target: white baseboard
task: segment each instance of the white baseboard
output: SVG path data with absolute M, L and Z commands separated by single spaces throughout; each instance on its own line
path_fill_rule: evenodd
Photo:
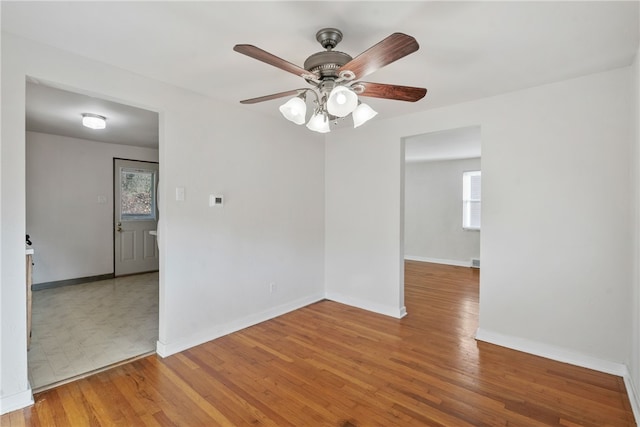
M 636 423 L 637 425 L 640 421 L 640 396 L 637 391 L 635 387 L 631 378 L 630 374 L 627 368 L 626 373 L 623 377 L 625 385 Z
M 466 261 L 443 259 L 423 257 L 419 256 L 405 255 L 404 260 L 415 261 L 433 263 L 465 267 L 471 267 L 471 261 Z
M 400 309 L 398 318 L 402 318 L 406 316 L 407 314 L 406 306 L 402 306 Z
M 8 413 L 17 410 L 21 409 L 34 404 L 33 393 L 30 385 L 28 385 L 28 389 L 12 395 L 0 397 L 0 415 Z
M 156 344 L 156 353 L 163 358 L 237 331 L 274 318 L 324 299 L 324 294 L 316 294 L 275 307 L 259 313 L 252 314 L 246 317 L 213 327 L 190 336 L 181 339 L 175 342 L 164 343 L 159 340 Z
M 476 340 L 482 341 L 539 356 L 561 362 L 623 377 L 628 371 L 626 365 L 589 356 L 560 347 L 522 338 L 507 335 L 491 331 L 484 330 L 479 328 L 476 333 Z
M 636 422 L 640 421 L 640 405 L 639 396 L 633 385 L 628 368 L 625 364 L 613 362 L 589 356 L 560 347 L 534 341 L 485 330 L 478 328 L 475 336 L 476 340 L 482 341 L 520 351 L 553 360 L 610 374 L 622 377 L 624 381 L 628 396 Z
M 336 293 L 328 292 L 325 297 L 329 300 L 362 309 L 396 318 L 401 318 L 407 315 L 406 308 L 405 306 L 399 308 L 397 307 L 384 305 L 347 296 Z

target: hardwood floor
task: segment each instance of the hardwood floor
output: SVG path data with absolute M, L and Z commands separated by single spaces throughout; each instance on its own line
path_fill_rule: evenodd
M 400 321 L 326 300 L 164 359 L 151 356 L 36 395 L 34 406 L 2 416 L 2 426 L 85 426 L 96 425 L 155 426 L 232 426 L 255 425 L 284 426 L 551 426 L 635 426 L 622 378 L 540 358 L 473 340 L 478 318 L 478 270 L 407 261 L 405 290 L 408 315 Z

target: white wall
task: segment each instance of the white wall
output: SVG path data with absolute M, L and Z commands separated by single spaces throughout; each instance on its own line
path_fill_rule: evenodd
M 26 132 L 26 229 L 34 243 L 33 284 L 113 273 L 113 157 L 147 161 L 158 161 L 158 150 L 146 148 L 99 142 L 33 132 Z M 105 203 L 98 203 L 98 196 L 104 197 Z
M 455 160 L 411 162 L 405 163 L 405 177 L 404 256 L 408 259 L 470 266 L 472 258 L 480 258 L 480 231 L 462 229 L 462 203 L 463 171 L 481 170 L 480 158 Z
M 529 351 L 545 352 L 550 356 L 575 356 L 573 362 L 619 368 L 628 362 L 631 327 L 631 188 L 630 163 L 631 147 L 631 71 L 629 67 L 393 119 L 377 118 L 355 131 L 347 129 L 329 134 L 326 152 L 326 288 L 333 293 L 345 295 L 352 301 L 372 301 L 380 307 L 397 306 L 402 285 L 402 266 L 398 254 L 402 254 L 402 140 L 405 136 L 469 126 L 481 126 L 483 185 L 482 272 L 480 290 L 480 338 L 513 347 L 529 345 Z
M 160 311 L 159 352 L 165 355 L 323 298 L 324 236 L 324 166 L 323 139 L 280 119 L 253 114 L 250 107 L 224 105 L 208 98 L 110 66 L 9 35 L 2 34 L 2 129 L 1 164 L 2 248 L 0 342 L 1 352 L 0 411 L 5 412 L 28 404 L 31 395 L 27 379 L 24 246 L 25 218 L 25 76 L 29 75 L 75 91 L 160 112 L 160 173 L 163 178 L 161 189 Z M 226 197 L 224 208 L 208 208 L 209 193 L 223 193 Z M 178 203 L 173 196 L 178 185 L 186 188 L 186 200 Z M 269 294 L 269 282 L 277 283 L 277 292 Z
M 404 155 L 396 128 L 384 126 L 388 121 L 372 121 L 354 131 L 347 129 L 333 131 L 327 135 L 325 155 L 326 166 L 325 171 L 325 283 L 327 298 L 362 308 L 397 317 L 406 314 L 402 285 L 404 281 L 402 229 L 403 195 L 401 180 L 403 176 Z

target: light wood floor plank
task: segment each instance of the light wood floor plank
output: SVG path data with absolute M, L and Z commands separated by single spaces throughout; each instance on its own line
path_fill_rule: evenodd
M 36 395 L 34 406 L 2 416 L 1 426 L 131 425 L 152 426 L 336 426 L 340 427 L 385 426 L 635 426 L 633 415 L 622 378 L 545 359 L 474 340 L 478 317 L 478 270 L 409 261 L 405 263 L 405 298 L 408 314 L 404 319 L 395 319 L 325 300 L 164 359 L 150 356 Z

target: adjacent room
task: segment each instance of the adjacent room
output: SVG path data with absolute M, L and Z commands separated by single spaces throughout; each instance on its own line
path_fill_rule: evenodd
M 68 380 L 143 354 L 154 352 L 158 334 L 158 249 L 156 240 L 158 212 L 156 200 L 158 177 L 158 113 L 62 89 L 30 77 L 26 84 L 26 227 L 30 257 L 30 304 L 27 311 L 29 330 L 28 350 L 29 380 L 34 390 L 42 390 Z M 104 124 L 93 125 L 82 120 L 85 116 L 106 118 Z
M 640 412 L 640 1 L 546 2 L 256 1 L 148 2 L 1 1 L 0 267 L 0 411 L 3 425 L 255 425 L 635 425 Z M 80 126 L 84 115 L 108 133 L 126 130 L 133 116 L 88 108 L 44 107 L 43 114 L 56 114 L 49 128 L 39 128 L 31 115 L 36 91 L 64 91 L 96 101 L 95 107 L 114 103 L 153 118 L 153 137 L 139 145 L 129 137 L 96 142 L 90 129 L 69 136 L 53 128 L 68 120 Z M 475 152 L 414 161 L 407 158 L 416 145 L 453 149 L 461 141 L 475 141 Z M 118 270 L 137 250 L 153 267 Z M 88 301 L 70 294 L 97 284 Z M 121 294 L 138 286 L 152 293 Z M 83 343 L 66 345 L 84 330 Z M 48 294 L 62 291 L 61 304 Z M 133 330 L 132 339 L 117 334 Z
M 408 260 L 480 268 L 481 190 L 481 131 L 478 126 L 424 134 L 405 138 L 404 217 L 404 258 Z

